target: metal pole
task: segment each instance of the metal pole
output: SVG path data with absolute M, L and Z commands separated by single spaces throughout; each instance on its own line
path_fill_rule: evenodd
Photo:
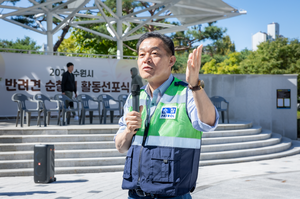
M 117 40 L 117 59 L 122 59 L 123 57 L 123 42 L 121 36 L 122 38 L 122 23 L 121 19 L 122 15 L 122 0 L 116 0 L 116 3 L 117 15 L 119 18 L 117 22 L 117 34 L 118 34 L 120 39 Z
M 47 15 L 47 55 L 52 55 L 53 53 L 53 36 L 52 32 L 53 26 L 53 14 L 50 12 L 48 12 Z M 50 11 L 52 8 L 52 4 L 51 4 L 47 6 Z M 49 1 L 53 1 L 51 0 L 46 0 Z

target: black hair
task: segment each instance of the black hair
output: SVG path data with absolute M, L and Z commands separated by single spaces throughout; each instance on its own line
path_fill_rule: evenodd
M 165 50 L 166 50 L 168 54 L 174 55 L 175 50 L 174 48 L 174 44 L 173 42 L 169 37 L 156 32 L 148 32 L 144 34 L 143 34 L 138 41 L 137 45 L 136 46 L 137 53 L 139 53 L 139 47 L 142 42 L 146 39 L 151 38 L 158 38 L 162 40 L 164 42 L 165 46 Z
M 70 62 L 68 64 L 67 62 L 67 67 L 72 66 L 74 66 L 74 64 Z

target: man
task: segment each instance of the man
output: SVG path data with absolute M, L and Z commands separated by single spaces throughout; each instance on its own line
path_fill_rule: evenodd
M 73 92 L 75 93 L 75 97 L 77 97 L 77 90 L 75 81 L 75 77 L 73 73 L 72 73 L 74 68 L 74 64 L 70 62 L 68 63 L 67 64 L 67 70 L 62 76 L 61 86 L 62 94 L 65 95 L 71 99 L 73 98 Z M 73 108 L 73 102 L 67 102 L 67 107 L 69 107 Z M 76 114 L 75 112 L 72 112 L 73 115 L 75 120 L 78 120 L 79 118 Z
M 138 84 L 140 87 L 140 89 L 143 85 L 142 78 L 138 75 L 138 71 L 137 68 L 134 67 L 130 69 L 131 75 L 132 75 L 131 78 L 132 78 L 131 85 L 136 84 Z
M 215 129 L 218 123 L 218 113 L 203 89 L 200 84 L 199 73 L 201 61 L 202 45 L 197 48 L 190 54 L 187 62 L 186 77 L 187 84 L 171 75 L 171 68 L 174 64 L 176 60 L 174 53 L 174 44 L 170 38 L 158 33 L 151 32 L 143 35 L 139 40 L 137 44 L 138 60 L 138 65 L 141 77 L 147 80 L 148 84 L 141 89 L 140 98 L 140 112 L 132 111 L 132 97 L 129 96 L 124 107 L 124 115 L 119 122 L 120 127 L 115 137 L 115 145 L 119 152 L 125 153 L 128 149 L 124 171 L 122 189 L 129 189 L 129 199 L 134 198 L 179 198 L 186 199 L 191 198 L 190 192 L 195 189 L 198 172 L 200 153 L 202 131 L 210 131 Z

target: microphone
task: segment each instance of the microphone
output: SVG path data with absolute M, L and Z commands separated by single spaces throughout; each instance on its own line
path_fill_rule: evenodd
M 139 100 L 140 90 L 140 86 L 137 84 L 133 84 L 132 87 L 131 91 L 132 93 L 132 103 L 133 111 L 139 112 Z
M 133 111 L 139 112 L 139 100 L 140 90 L 140 86 L 137 84 L 133 84 L 132 87 L 131 91 L 132 93 L 132 103 Z M 135 131 L 137 131 L 140 129 L 135 129 Z

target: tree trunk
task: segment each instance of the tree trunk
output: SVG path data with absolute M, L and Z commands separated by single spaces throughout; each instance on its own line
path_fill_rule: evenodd
M 59 38 L 59 39 L 55 44 L 53 48 L 53 51 L 56 52 L 57 52 L 58 49 L 63 40 L 64 40 L 65 36 L 68 32 L 70 28 L 70 26 L 68 25 L 66 26 L 62 29 L 63 31 L 60 37 Z

